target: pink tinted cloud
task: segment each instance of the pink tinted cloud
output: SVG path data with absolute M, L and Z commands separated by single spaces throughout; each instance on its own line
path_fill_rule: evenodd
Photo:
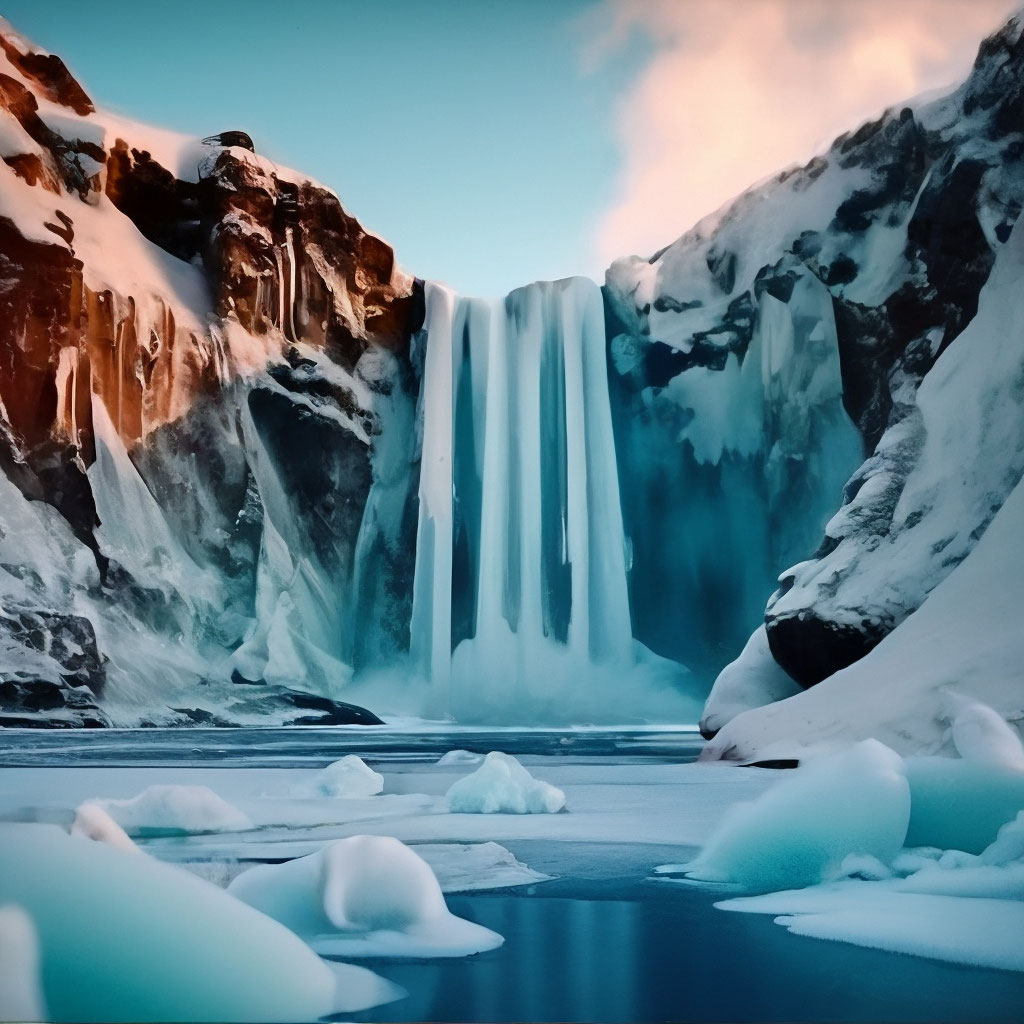
M 837 134 L 920 92 L 957 83 L 970 69 L 979 41 L 1020 5 L 1021 0 L 608 0 L 592 22 L 587 60 L 600 62 L 635 31 L 647 33 L 655 52 L 617 111 L 617 132 L 626 155 L 618 199 L 600 224 L 594 244 L 603 266 L 625 253 L 651 254 L 751 184 L 822 149 Z

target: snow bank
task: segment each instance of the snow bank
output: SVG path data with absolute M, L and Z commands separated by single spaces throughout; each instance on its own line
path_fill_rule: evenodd
M 452 813 L 556 813 L 565 807 L 565 794 L 550 784 L 536 779 L 513 757 L 497 751 L 491 751 L 478 770 L 454 783 L 446 793 Z
M 86 803 L 77 808 L 71 828 L 71 835 L 106 843 L 114 847 L 130 852 L 141 852 L 124 830 L 108 813 L 103 807 L 95 803 Z
M 43 973 L 46 1004 L 54 1019 L 82 1021 L 310 1021 L 329 1014 L 353 1011 L 400 997 L 402 991 L 365 969 L 321 961 L 302 941 L 284 927 L 185 871 L 99 843 L 73 838 L 54 825 L 0 825 L 0 901 L 16 899 L 34 921 L 44 953 Z
M 40 1022 L 48 1019 L 41 987 L 39 943 L 35 927 L 30 917 L 18 905 L 0 906 L 0 1022 Z
M 130 835 L 235 831 L 244 831 L 253 827 L 250 819 L 207 787 L 199 785 L 152 785 L 132 799 L 111 799 L 90 801 L 86 806 L 98 806 Z
M 886 865 L 893 861 L 903 844 L 910 815 L 910 792 L 899 756 L 878 742 L 868 740 L 838 754 L 811 761 L 755 801 L 732 807 L 688 871 L 689 877 L 709 881 L 737 883 L 746 890 L 764 892 L 813 885 L 838 875 L 850 854 L 869 855 Z
M 977 854 L 993 842 L 1001 827 L 1012 820 L 1024 806 L 1024 771 L 976 761 L 933 757 L 905 759 L 905 771 L 911 794 L 911 813 L 906 843 L 913 847 L 934 847 Z
M 382 792 L 384 785 L 383 776 L 372 769 L 357 755 L 348 755 L 329 765 L 313 777 L 298 783 L 290 788 L 289 795 L 295 798 L 364 798 L 373 796 Z
M 277 865 L 259 865 L 239 875 L 229 886 L 227 892 L 301 934 L 316 950 L 327 955 L 360 956 L 464 956 L 497 947 L 505 940 L 498 934 L 449 913 L 437 879 L 428 864 L 411 849 L 392 837 L 363 835 L 337 840 L 315 854 Z

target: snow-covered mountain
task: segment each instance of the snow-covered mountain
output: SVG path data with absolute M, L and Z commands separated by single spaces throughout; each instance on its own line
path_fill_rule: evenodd
M 880 119 L 836 140 L 827 153 L 746 193 L 652 258 L 619 260 L 608 272 L 608 294 L 623 331 L 612 343 L 612 356 L 625 382 L 638 381 L 633 406 L 681 431 L 684 462 L 714 463 L 724 491 L 735 460 L 759 449 L 784 460 L 838 459 L 842 435 L 809 434 L 796 414 L 835 393 L 830 376 L 784 380 L 777 409 L 792 425 L 765 417 L 763 430 L 743 422 L 751 410 L 738 379 L 758 342 L 792 360 L 814 343 L 838 356 L 843 406 L 859 432 L 866 458 L 847 481 L 819 545 L 781 575 L 760 627 L 738 659 L 718 677 L 702 725 L 712 735 L 743 710 L 792 696 L 776 709 L 746 713 L 712 743 L 708 756 L 755 758 L 769 747 L 885 731 L 896 747 L 941 746 L 946 688 L 984 694 L 1006 717 L 1022 718 L 1024 690 L 1004 669 L 1018 627 L 1005 620 L 981 628 L 968 600 L 941 627 L 955 641 L 961 657 L 915 661 L 892 656 L 918 630 L 917 616 L 898 628 L 969 555 L 1024 474 L 1024 237 L 1017 223 L 1024 198 L 1024 13 L 983 43 L 969 80 L 947 96 L 887 111 Z M 981 608 L 988 608 L 980 575 L 967 566 L 949 582 L 971 579 Z M 808 507 L 791 496 L 778 505 L 781 527 Z M 767 395 L 777 365 L 762 350 L 760 361 Z M 1002 673 L 988 676 L 965 665 L 970 652 Z M 1020 618 L 1024 590 L 999 591 Z M 714 523 L 700 543 L 718 548 L 722 527 Z M 878 679 L 874 672 L 899 663 L 897 678 Z M 919 614 L 934 619 L 939 593 Z M 797 691 L 827 680 L 820 691 L 793 696 Z M 878 658 L 864 657 L 882 641 Z
M 1020 717 L 1020 687 L 948 658 L 928 662 L 913 683 L 864 681 L 870 665 L 907 666 L 900 639 L 948 585 L 962 597 L 974 547 L 1024 473 L 1024 332 L 1020 214 L 1024 197 L 1024 43 L 1020 14 L 983 44 L 970 79 L 944 99 L 912 102 L 838 139 L 826 153 L 749 191 L 654 256 L 616 261 L 602 291 L 582 280 L 527 286 L 497 304 L 458 298 L 401 270 L 389 245 L 362 229 L 327 188 L 259 156 L 241 131 L 198 141 L 100 112 L 62 64 L 0 23 L 0 719 L 7 724 L 164 724 L 374 720 L 359 708 L 496 720 L 630 720 L 693 715 L 717 676 L 704 718 L 711 755 L 755 759 L 832 736 L 887 731 L 894 746 L 940 748 L 947 683 Z M 942 626 L 964 656 L 1013 630 L 967 627 L 969 616 Z M 828 715 L 824 694 L 851 686 L 858 714 Z

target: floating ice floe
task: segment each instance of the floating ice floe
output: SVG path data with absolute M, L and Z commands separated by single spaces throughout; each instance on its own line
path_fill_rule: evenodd
M 18 905 L 0 906 L 0 1022 L 40 1022 L 48 1019 L 41 987 L 39 941 L 32 919 Z
M 484 758 L 482 754 L 463 749 L 453 749 L 442 755 L 437 761 L 437 765 L 459 765 L 480 764 Z
M 869 856 L 885 865 L 891 864 L 903 845 L 910 815 L 910 792 L 899 755 L 874 740 L 866 740 L 842 752 L 810 761 L 755 801 L 738 805 L 731 809 L 688 870 L 689 878 L 737 884 L 747 891 L 766 892 L 810 886 L 839 876 L 849 855 Z
M 130 835 L 245 831 L 252 828 L 253 824 L 249 817 L 204 785 L 152 785 L 133 798 L 93 800 L 79 808 L 80 815 L 86 807 L 98 806 Z
M 464 956 L 495 948 L 505 940 L 499 934 L 450 914 L 437 879 L 427 862 L 398 840 L 387 836 L 354 836 L 331 843 L 317 853 L 282 864 L 257 866 L 236 877 L 227 888 L 231 895 L 263 912 L 303 937 L 316 950 L 324 955 L 441 957 Z
M 84 803 L 77 809 L 71 828 L 71 834 L 107 844 L 129 852 L 141 852 L 124 830 L 99 803 Z
M 517 859 L 509 850 L 495 842 L 466 844 L 454 843 L 419 844 L 414 847 L 415 852 L 426 861 L 435 874 L 443 892 L 462 892 L 511 887 L 546 881 L 554 877 L 534 870 Z
M 477 771 L 455 782 L 448 790 L 446 796 L 452 813 L 556 813 L 565 807 L 565 794 L 559 789 L 534 777 L 512 756 L 492 750 Z
M 329 765 L 312 777 L 297 783 L 290 787 L 287 795 L 293 798 L 368 798 L 381 793 L 384 787 L 384 777 L 372 769 L 358 755 L 348 755 Z
M 97 842 L 85 842 L 52 825 L 0 824 L 0 903 L 16 900 L 34 922 L 43 952 L 44 998 L 53 1019 L 86 1022 L 115 1021 L 310 1021 L 330 1014 L 347 1013 L 401 997 L 402 990 L 367 970 L 347 964 L 327 964 L 288 929 L 208 883 L 174 867 Z

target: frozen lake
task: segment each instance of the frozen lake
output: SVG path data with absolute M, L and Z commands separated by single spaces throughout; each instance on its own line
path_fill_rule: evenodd
M 419 848 L 438 873 L 453 912 L 501 933 L 506 943 L 498 949 L 462 959 L 360 961 L 409 991 L 405 999 L 354 1015 L 364 1021 L 659 1021 L 663 1020 L 914 1021 L 1018 1021 L 1024 1000 L 1024 978 L 1021 974 L 963 967 L 793 935 L 765 916 L 724 913 L 711 906 L 723 891 L 651 878 L 656 865 L 688 860 L 728 808 L 777 784 L 783 772 L 693 763 L 702 743 L 691 729 L 477 730 L 420 726 L 408 733 L 392 729 L 178 730 L 67 732 L 4 731 L 0 756 L 0 818 L 68 823 L 80 802 L 95 797 L 131 797 L 152 783 L 204 784 L 249 816 L 254 827 L 238 832 L 148 835 L 139 842 L 149 853 L 222 882 L 253 864 L 281 861 L 314 852 L 327 841 L 357 834 L 390 835 Z M 452 814 L 442 797 L 451 783 L 474 769 L 472 764 L 436 764 L 439 755 L 454 748 L 514 752 L 534 775 L 566 791 L 566 813 L 515 815 Z M 385 777 L 384 794 L 364 799 L 292 799 L 287 789 L 346 753 L 357 753 Z M 553 879 L 506 886 L 492 867 L 465 855 L 483 842 L 498 842 L 530 869 Z

